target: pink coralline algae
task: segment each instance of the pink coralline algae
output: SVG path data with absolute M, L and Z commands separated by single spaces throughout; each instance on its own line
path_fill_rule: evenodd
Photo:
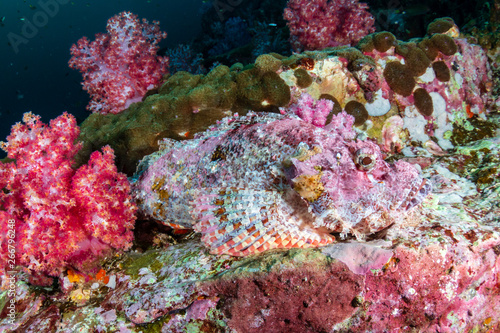
M 285 10 L 283 15 L 288 24 L 290 31 L 290 41 L 294 50 L 318 50 L 327 47 L 331 47 L 343 45 L 354 45 L 364 36 L 375 31 L 374 22 L 374 17 L 367 11 L 368 5 L 364 3 L 360 3 L 356 0 L 289 0 L 288 6 Z
M 161 150 L 142 160 L 133 187 L 133 194 L 138 201 L 140 212 L 175 228 L 192 228 L 203 234 L 202 240 L 212 253 L 238 256 L 257 253 L 274 248 L 315 247 L 334 242 L 331 232 L 351 233 L 361 239 L 366 235 L 383 229 L 401 220 L 407 211 L 420 203 L 430 190 L 430 186 L 410 163 L 398 161 L 391 165 L 385 162 L 378 146 L 370 141 L 353 141 L 352 127 L 341 128 L 340 124 L 352 124 L 352 120 L 340 121 L 336 118 L 353 118 L 344 112 L 332 117 L 333 129 L 329 125 L 322 129 L 292 116 L 252 113 L 242 118 L 226 118 L 219 124 L 190 140 L 179 142 L 168 139 L 161 144 Z
M 468 43 L 466 39 L 457 39 L 455 41 L 459 49 L 461 57 L 455 61 L 461 64 L 457 71 L 464 80 L 463 89 L 461 92 L 461 97 L 470 107 L 472 113 L 477 114 L 484 113 L 486 107 L 490 101 L 485 93 L 489 90 L 488 85 L 491 85 L 491 72 L 486 52 L 478 45 Z M 453 62 L 449 65 L 453 66 Z
M 42 123 L 39 117 L 27 112 L 23 119 L 25 124 L 17 123 L 13 128 L 7 142 L 2 142 L 2 147 L 14 161 L 0 164 L 0 227 L 2 231 L 9 231 L 13 237 L 7 238 L 6 233 L 2 233 L 0 264 L 2 272 L 14 269 L 8 262 L 9 257 L 15 265 L 23 266 L 35 276 L 56 276 L 69 266 L 79 269 L 89 268 L 93 261 L 113 249 L 128 249 L 132 243 L 136 206 L 130 198 L 130 185 L 125 175 L 117 172 L 113 150 L 108 146 L 92 154 L 88 163 L 77 170 L 72 169 L 74 157 L 82 145 L 74 143 L 80 132 L 74 117 L 66 113 L 51 121 L 49 126 Z M 13 243 L 7 240 L 16 239 Z
M 83 89 L 89 93 L 92 100 L 86 108 L 95 113 L 119 113 L 135 102 L 139 102 L 147 91 L 157 86 L 168 67 L 168 58 L 155 55 L 159 48 L 158 43 L 166 37 L 166 33 L 159 30 L 159 23 L 155 21 L 151 24 L 145 19 L 140 22 L 136 15 L 129 12 L 123 12 L 107 20 L 107 33 L 96 34 L 96 39 L 90 42 L 85 36 L 70 48 L 72 57 L 69 61 L 69 66 L 74 69 L 78 69 L 83 75 Z

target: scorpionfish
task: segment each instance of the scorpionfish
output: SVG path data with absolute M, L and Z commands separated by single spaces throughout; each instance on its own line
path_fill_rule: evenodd
M 343 236 L 351 233 L 361 240 L 366 235 L 384 229 L 401 220 L 409 210 L 418 205 L 430 191 L 431 187 L 412 164 L 402 161 L 390 164 L 385 161 L 377 144 L 371 141 L 354 140 L 355 134 L 352 128 L 353 117 L 343 112 L 335 116 L 328 126 L 321 128 L 289 115 L 251 113 L 241 117 L 228 117 L 191 140 L 179 141 L 163 138 L 159 151 L 143 158 L 133 181 L 133 192 L 142 214 L 175 228 L 189 228 L 201 233 L 203 242 L 212 253 L 242 256 L 277 248 L 316 247 L 335 242 L 335 232 Z

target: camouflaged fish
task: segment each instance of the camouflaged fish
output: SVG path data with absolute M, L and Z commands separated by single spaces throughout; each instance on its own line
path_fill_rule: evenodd
M 383 160 L 379 147 L 371 141 L 352 140 L 355 135 L 351 127 L 353 118 L 344 112 L 334 117 L 330 125 L 320 128 L 292 116 L 250 113 L 245 117 L 227 118 L 193 139 L 180 142 L 168 139 L 161 142 L 161 150 L 141 160 L 133 187 L 134 195 L 143 214 L 175 228 L 192 228 L 202 234 L 202 240 L 212 253 L 240 256 L 257 253 L 273 248 L 315 247 L 334 242 L 335 238 L 332 233 L 353 234 L 360 238 L 364 235 L 379 231 L 402 219 L 406 212 L 420 203 L 430 190 L 430 186 L 410 163 L 398 161 L 391 165 Z

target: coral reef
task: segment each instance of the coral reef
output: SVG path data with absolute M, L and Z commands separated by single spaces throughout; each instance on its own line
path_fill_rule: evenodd
M 295 50 L 319 50 L 327 47 L 345 45 L 354 45 L 364 36 L 375 31 L 373 16 L 367 11 L 368 5 L 364 3 L 360 3 L 356 0 L 340 0 L 336 1 L 322 0 L 289 0 L 283 15 L 290 30 L 290 43 Z
M 69 66 L 80 71 L 83 76 L 82 88 L 90 94 L 91 101 L 86 108 L 95 113 L 119 113 L 135 102 L 139 102 L 148 90 L 156 87 L 168 67 L 168 58 L 156 56 L 159 40 L 166 38 L 166 33 L 159 30 L 159 23 L 155 21 L 151 24 L 145 19 L 141 23 L 135 14 L 128 12 L 122 12 L 109 19 L 106 27 L 107 33 L 98 33 L 94 41 L 90 42 L 85 36 L 70 48 L 72 57 L 69 61 Z
M 290 102 L 290 88 L 274 70 L 281 68 L 281 61 L 269 54 L 258 58 L 257 65 L 253 68 L 242 70 L 221 65 L 213 69 L 207 75 L 195 75 L 181 71 L 165 78 L 164 82 L 155 93 L 145 96 L 143 102 L 135 104 L 123 112 L 116 115 L 108 115 L 92 114 L 81 124 L 82 132 L 80 136 L 83 146 L 78 158 L 80 164 L 85 162 L 91 152 L 109 144 L 116 152 L 118 169 L 131 175 L 135 172 L 137 161 L 158 149 L 158 140 L 167 137 L 179 140 L 190 138 L 197 132 L 203 131 L 218 120 L 235 112 L 245 114 L 249 110 L 276 111 Z
M 456 50 L 453 55 L 445 55 L 434 45 L 435 35 L 423 38 L 416 42 L 407 43 L 396 40 L 391 33 L 382 32 L 366 36 L 356 47 L 341 47 L 283 57 L 274 53 L 259 56 L 253 65 L 218 66 L 206 75 L 194 75 L 182 72 L 166 77 L 159 89 L 145 96 L 142 103 L 133 104 L 129 109 L 115 116 L 92 115 L 84 121 L 80 138 L 85 144 L 79 155 L 79 163 L 85 163 L 91 152 L 109 144 L 116 152 L 118 169 L 132 175 L 138 160 L 158 149 L 157 141 L 167 137 L 179 140 L 189 138 L 226 116 L 238 112 L 241 116 L 250 110 L 280 112 L 278 108 L 287 108 L 297 105 L 301 95 L 306 92 L 315 99 L 328 99 L 334 103 L 333 115 L 343 110 L 355 117 L 355 124 L 360 137 L 370 137 L 377 140 L 386 153 L 422 154 L 421 147 L 437 146 L 432 151 L 444 151 L 454 147 L 454 142 L 479 139 L 478 134 L 491 136 L 494 126 L 487 120 L 487 110 L 498 103 L 491 95 L 493 83 L 487 56 L 479 46 L 469 43 L 464 39 L 442 35 L 441 40 L 447 48 L 443 49 L 446 53 Z
M 354 331 L 359 332 L 398 331 L 475 331 L 494 332 L 500 330 L 500 322 L 497 314 L 500 303 L 498 277 L 500 273 L 499 200 L 499 177 L 487 177 L 491 172 L 498 173 L 496 162 L 500 155 L 498 138 L 492 140 L 482 140 L 461 148 L 423 171 L 432 180 L 436 187 L 430 197 L 405 220 L 405 224 L 376 234 L 364 243 L 351 240 L 332 244 L 319 249 L 274 250 L 253 257 L 233 257 L 209 254 L 198 237 L 189 237 L 182 242 L 142 253 L 130 252 L 109 266 L 107 274 L 117 283 L 93 288 L 94 281 L 68 284 L 75 297 L 83 297 L 79 303 L 67 301 L 61 306 L 50 305 L 49 300 L 61 300 L 61 292 L 50 295 L 35 293 L 23 280 L 17 283 L 17 315 L 13 325 L 3 318 L 0 327 L 28 331 L 33 328 L 49 331 L 58 326 L 60 330 L 79 330 L 85 333 L 95 329 L 106 331 L 127 330 L 131 332 L 242 332 L 283 332 L 335 332 Z M 5 291 L 1 296 L 4 301 L 7 296 Z
M 412 19 L 412 9 L 380 8 L 381 1 L 372 1 L 379 26 L 385 13 L 387 26 L 398 25 L 398 30 L 374 32 L 374 18 L 358 0 L 289 0 L 283 15 L 284 0 L 255 0 L 240 6 L 238 2 L 204 2 L 202 32 L 196 41 L 157 57 L 158 42 L 166 36 L 157 26 L 124 11 L 108 21 L 107 34 L 98 34 L 92 43 L 83 37 L 72 49 L 71 66 L 83 72 L 85 89 L 91 94 L 92 115 L 83 122 L 81 133 L 73 117 L 65 113 L 46 125 L 29 112 L 1 146 L 9 155 L 0 165 L 0 331 L 132 332 L 500 332 L 500 151 L 498 13 L 499 3 L 479 10 L 490 15 L 479 31 L 463 24 L 468 12 L 455 22 L 448 17 L 433 20 L 425 29 L 424 20 Z M 293 49 L 306 51 L 290 55 L 287 24 Z M 407 41 L 397 40 L 401 36 L 413 36 Z M 470 30 L 477 40 L 462 33 Z M 451 3 L 449 13 L 458 11 Z
M 412 141 L 432 153 L 453 148 L 455 141 L 464 143 L 463 139 L 477 140 L 476 132 L 491 136 L 491 129 L 496 126 L 487 120 L 488 110 L 494 110 L 496 101 L 490 92 L 493 84 L 491 71 L 486 54 L 479 46 L 469 43 L 464 38 L 457 38 L 457 27 L 449 20 L 445 20 L 449 29 L 445 34 L 436 34 L 407 43 L 396 40 L 392 34 L 385 32 L 368 35 L 354 48 L 341 47 L 298 55 L 283 60 L 283 64 L 290 64 L 290 58 L 296 59 L 288 68 L 284 67 L 280 75 L 291 88 L 293 106 L 304 91 L 317 99 L 323 96 L 330 96 L 347 112 L 357 118 L 355 123 L 362 136 L 374 137 L 387 153 L 421 154 L 421 150 L 411 146 Z M 303 88 L 295 74 L 297 67 L 308 71 L 313 82 Z M 437 149 L 426 149 L 434 145 Z M 393 135 L 385 135 L 389 130 Z M 401 120 L 393 121 L 397 116 Z M 308 64 L 303 65 L 305 58 Z
M 23 119 L 25 124 L 19 123 L 14 126 L 7 142 L 2 143 L 2 147 L 14 162 L 0 164 L 0 202 L 1 206 L 0 221 L 2 236 L 0 265 L 2 276 L 2 285 L 6 283 L 6 271 L 13 271 L 13 266 L 8 262 L 24 267 L 32 277 L 32 282 L 38 284 L 51 281 L 43 278 L 44 275 L 57 276 L 67 267 L 73 266 L 81 270 L 92 270 L 95 259 L 104 257 L 114 249 L 121 250 L 128 249 L 132 244 L 132 230 L 134 225 L 136 206 L 130 196 L 130 185 L 125 175 L 117 172 L 114 162 L 114 155 L 111 147 L 104 147 L 102 152 L 93 152 L 88 163 L 75 171 L 72 167 L 74 156 L 82 145 L 74 143 L 79 133 L 74 117 L 66 113 L 51 121 L 49 127 L 42 123 L 39 117 L 27 112 Z M 14 243 L 8 242 L 7 231 L 16 237 Z

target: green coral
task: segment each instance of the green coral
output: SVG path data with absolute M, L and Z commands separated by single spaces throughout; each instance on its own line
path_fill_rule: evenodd
M 149 92 L 140 103 L 134 103 L 126 110 L 118 114 L 101 115 L 96 113 L 91 115 L 80 125 L 81 129 L 79 140 L 83 142 L 83 147 L 77 157 L 78 165 L 86 163 L 92 151 L 98 150 L 108 144 L 114 149 L 119 171 L 132 175 L 139 160 L 146 155 L 158 150 L 158 141 L 164 138 L 180 140 L 192 138 L 195 133 L 203 131 L 221 119 L 235 112 L 243 115 L 250 110 L 259 111 L 277 111 L 279 107 L 285 106 L 291 101 L 290 88 L 276 73 L 282 62 L 273 55 L 261 55 L 255 63 L 245 70 L 241 65 L 229 67 L 220 65 L 205 75 L 195 75 L 181 71 L 171 76 L 165 76 L 163 82 L 157 90 Z

